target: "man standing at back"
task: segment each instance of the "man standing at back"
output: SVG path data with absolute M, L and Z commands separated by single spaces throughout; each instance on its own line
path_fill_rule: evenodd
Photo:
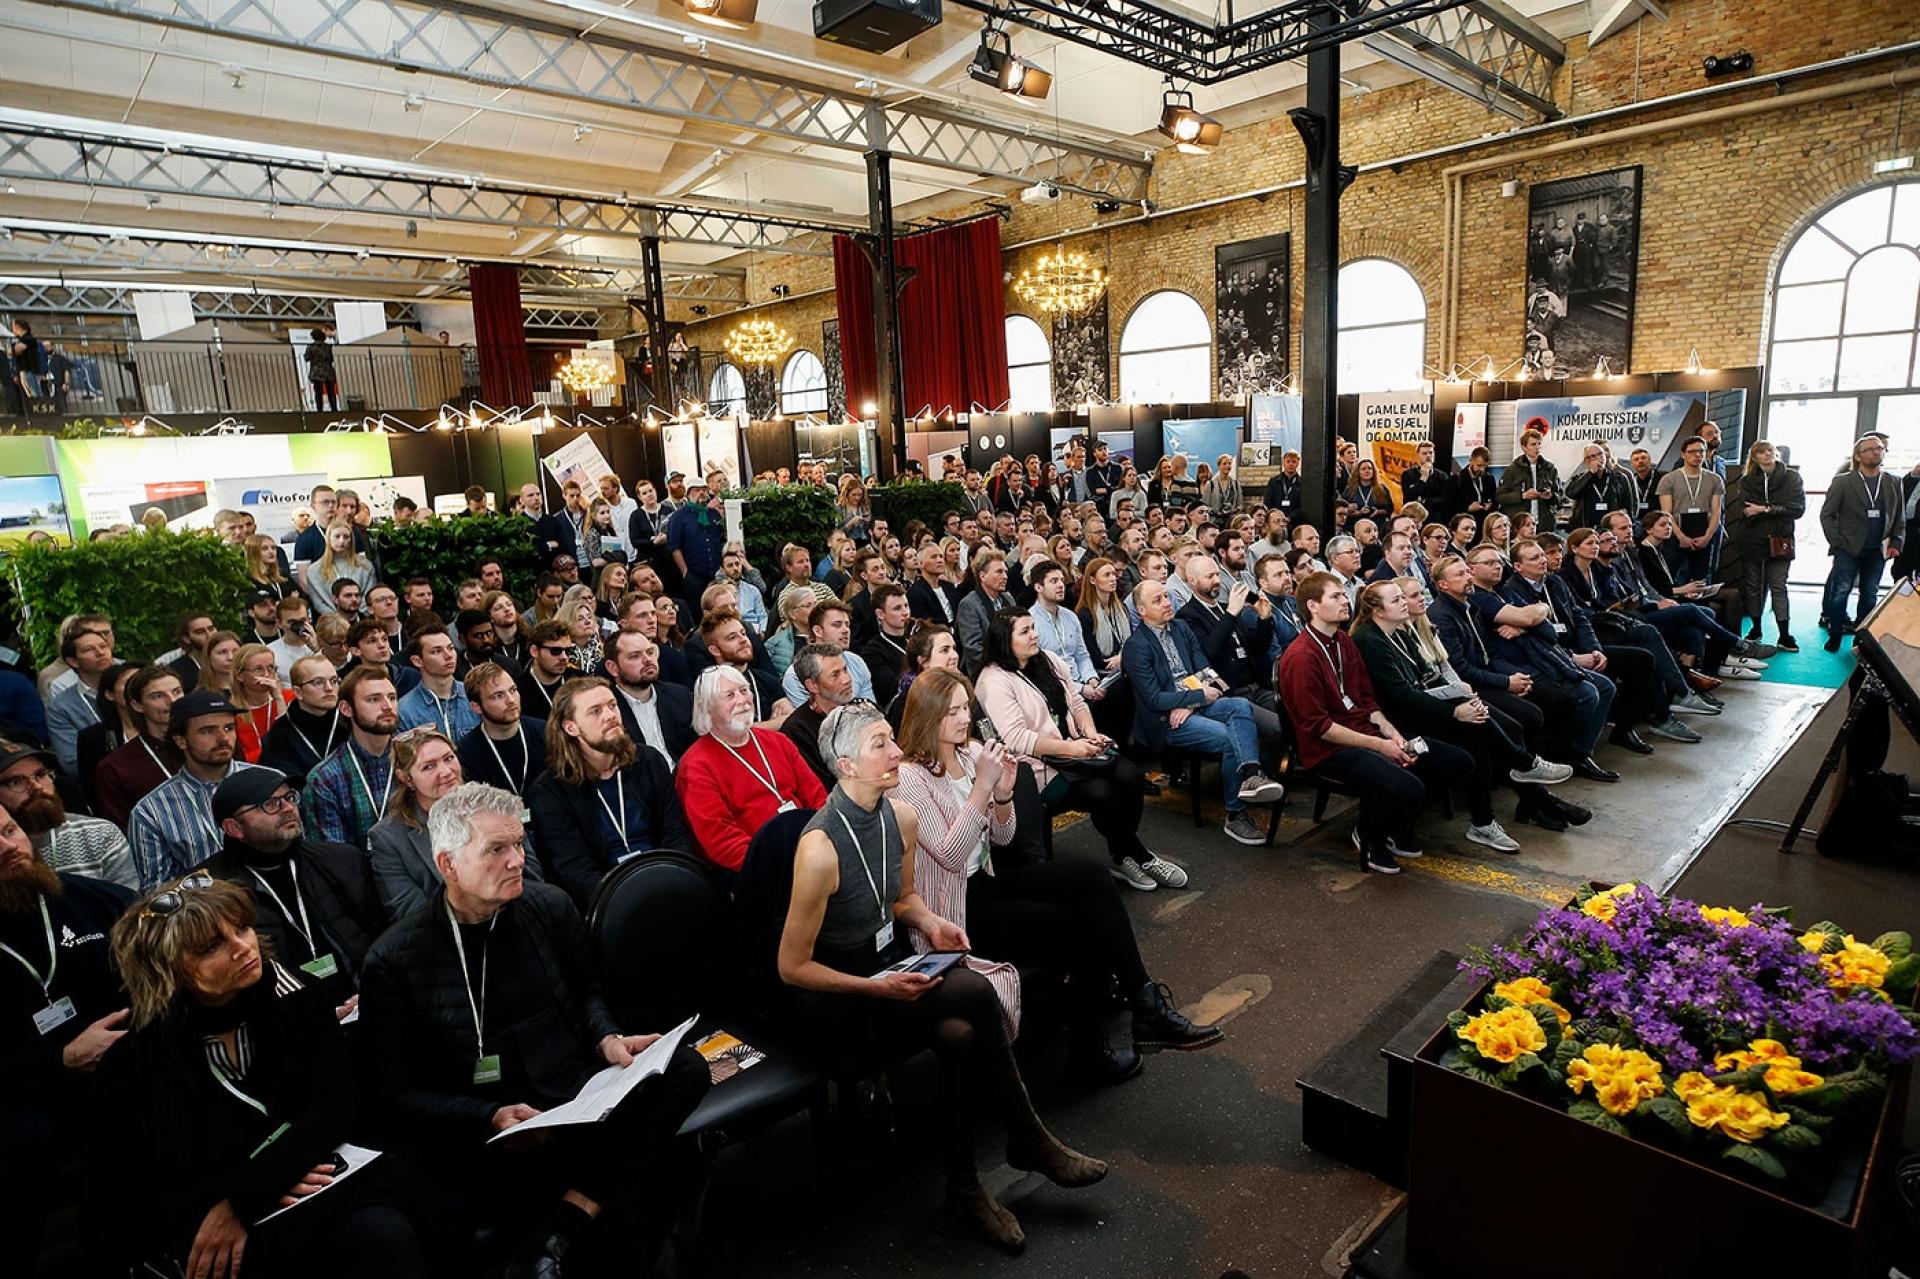
M 1899 480 L 1889 482 L 1881 467 L 1885 448 L 1878 436 L 1866 435 L 1854 442 L 1851 468 L 1833 479 L 1822 505 L 1820 520 L 1833 562 L 1824 589 L 1822 615 L 1829 632 L 1824 649 L 1837 652 L 1844 637 L 1854 631 L 1876 604 L 1886 561 L 1898 557 L 1904 540 L 1904 503 Z M 1849 621 L 1849 601 L 1857 586 L 1860 604 Z
M 697 599 L 720 570 L 725 542 L 725 522 L 720 488 L 712 486 L 711 478 L 688 485 L 686 505 L 674 512 L 667 525 L 667 547 L 683 579 L 687 598 Z

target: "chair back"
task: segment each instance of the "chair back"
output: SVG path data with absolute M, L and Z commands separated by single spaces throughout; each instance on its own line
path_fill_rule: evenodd
M 667 1029 L 696 1013 L 710 1013 L 736 1000 L 740 982 L 732 905 L 702 859 L 678 851 L 658 850 L 627 859 L 603 878 L 589 907 L 588 930 L 603 995 L 616 1021 L 626 1028 Z
M 734 887 L 739 958 L 748 996 L 763 1003 L 779 991 L 777 955 L 791 899 L 794 860 L 801 834 L 816 810 L 798 809 L 776 815 L 753 836 Z

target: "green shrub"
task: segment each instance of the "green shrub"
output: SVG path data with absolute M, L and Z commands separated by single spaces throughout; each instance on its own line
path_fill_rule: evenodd
M 829 488 L 812 485 L 779 486 L 765 483 L 745 490 L 730 490 L 725 497 L 744 499 L 742 518 L 745 547 L 750 562 L 770 581 L 779 576 L 779 550 L 789 542 L 805 546 L 818 558 L 825 550 L 827 536 L 838 524 L 835 495 Z
M 941 529 L 946 512 L 966 510 L 965 493 L 961 484 L 949 482 L 897 481 L 869 489 L 868 494 L 874 517 L 887 519 L 891 532 L 899 534 L 910 520 L 916 519 L 937 533 Z
M 113 616 L 117 654 L 129 660 L 151 658 L 174 647 L 179 616 L 191 609 L 207 609 L 221 628 L 238 629 L 244 614 L 243 601 L 250 586 L 240 548 L 221 543 L 211 530 L 180 533 L 159 532 L 84 543 L 73 546 L 22 546 L 10 552 L 10 571 L 16 586 L 15 606 L 21 613 L 22 630 L 39 665 L 58 657 L 58 627 L 63 618 L 74 613 L 102 611 Z
M 498 558 L 504 571 L 506 589 L 518 600 L 531 600 L 538 568 L 529 522 L 518 515 L 463 516 L 398 525 L 386 520 L 370 529 L 370 544 L 383 577 L 397 585 L 417 575 L 432 582 L 438 610 L 450 626 L 455 619 L 450 611 L 459 583 L 473 576 L 474 565 L 485 558 Z

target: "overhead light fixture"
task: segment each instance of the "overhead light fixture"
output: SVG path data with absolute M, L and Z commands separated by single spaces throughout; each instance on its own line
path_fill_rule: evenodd
M 1173 141 L 1177 150 L 1185 154 L 1205 154 L 1218 145 L 1223 138 L 1224 128 L 1218 121 L 1199 112 L 1195 107 L 1191 91 L 1176 89 L 1169 75 L 1163 95 L 1163 111 L 1158 130 Z
M 1076 314 L 1086 309 L 1099 299 L 1107 286 L 1103 269 L 1091 264 L 1084 255 L 1061 249 L 1042 256 L 1033 266 L 1022 271 L 1013 286 L 1014 292 L 1027 304 L 1048 317 Z
M 997 16 L 990 16 L 982 30 L 980 45 L 967 72 L 971 79 L 991 86 L 1011 96 L 1042 99 L 1048 95 L 1053 78 L 1051 74 L 1016 57 L 1012 50 L 1010 34 L 1000 27 Z
M 1872 171 L 1877 175 L 1906 170 L 1913 168 L 1915 160 L 1913 155 L 1909 154 L 1882 159 L 1874 162 Z
M 576 144 L 583 142 L 594 133 L 593 127 L 585 124 L 575 124 L 573 132 L 573 139 Z
M 404 96 L 402 104 L 404 109 L 409 112 L 418 112 L 424 110 L 425 100 L 423 95 L 417 92 L 410 92 Z
M 743 363 L 758 367 L 769 367 L 794 346 L 795 339 L 789 331 L 775 321 L 763 318 L 744 321 L 726 337 L 724 344 L 729 354 Z
M 758 0 L 681 0 L 689 17 L 707 24 L 736 29 L 741 29 L 755 24 Z

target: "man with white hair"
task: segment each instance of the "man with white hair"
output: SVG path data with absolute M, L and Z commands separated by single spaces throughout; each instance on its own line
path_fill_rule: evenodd
M 1339 578 L 1343 591 L 1348 596 L 1350 609 L 1357 604 L 1358 592 L 1366 585 L 1361 565 L 1362 552 L 1358 539 L 1348 534 L 1340 534 L 1326 542 L 1326 559 L 1329 571 Z
M 434 804 L 427 831 L 445 890 L 383 934 L 368 953 L 362 982 L 361 1025 L 374 1085 L 430 1182 L 460 1194 L 477 1217 L 524 1235 L 505 1272 L 511 1275 L 562 1276 L 568 1253 L 586 1244 L 603 1209 L 611 1206 L 642 1210 L 673 1199 L 679 1163 L 670 1152 L 678 1130 L 710 1087 L 707 1066 L 689 1044 L 676 1046 L 661 1073 L 628 1093 L 601 1122 L 548 1129 L 537 1144 L 485 1142 L 574 1097 L 602 1068 L 628 1065 L 660 1035 L 630 1033 L 615 1021 L 598 989 L 586 929 L 565 892 L 526 879 L 520 797 L 480 783 L 462 783 Z
M 722 663 L 703 672 L 695 683 L 692 722 L 699 739 L 682 756 L 674 780 L 700 850 L 715 866 L 738 872 L 754 835 L 773 815 L 798 808 L 817 809 L 826 802 L 826 790 L 792 741 L 779 731 L 755 726 L 755 692 L 740 669 Z

